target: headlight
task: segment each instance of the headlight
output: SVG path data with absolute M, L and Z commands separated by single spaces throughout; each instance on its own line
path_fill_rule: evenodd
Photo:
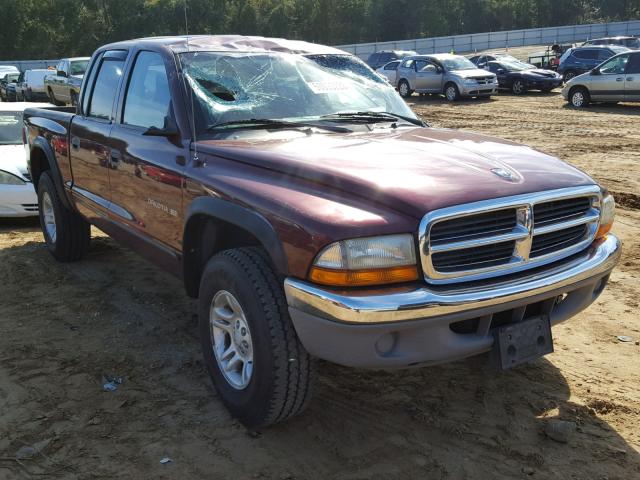
M 318 254 L 314 262 L 309 275 L 310 280 L 319 284 L 337 286 L 366 286 L 406 282 L 418 279 L 418 274 L 413 236 L 409 234 L 401 234 L 378 237 L 361 238 L 341 241 L 329 245 Z
M 615 201 L 612 195 L 605 193 L 601 202 L 600 203 L 600 216 L 599 227 L 595 237 L 597 239 L 604 238 L 611 230 L 614 222 L 615 212 Z
M 469 79 L 464 79 L 464 84 L 469 85 L 476 85 L 477 83 L 478 82 L 474 79 L 468 78 Z
M 7 172 L 0 170 L 0 184 L 9 185 L 22 185 L 26 183 L 26 182 L 17 176 L 14 175 L 8 172 Z

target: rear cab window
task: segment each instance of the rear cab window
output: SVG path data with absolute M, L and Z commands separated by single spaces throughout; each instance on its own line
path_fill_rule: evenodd
M 88 103 L 86 112 L 86 116 L 103 120 L 111 120 L 114 103 L 122 78 L 127 51 L 118 50 L 116 51 L 108 51 L 103 54 L 99 61 L 97 72 Z

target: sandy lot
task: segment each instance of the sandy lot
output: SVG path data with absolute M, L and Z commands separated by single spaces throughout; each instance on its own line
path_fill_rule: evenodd
M 402 478 L 451 479 L 640 479 L 640 325 L 638 318 L 640 292 L 640 107 L 631 105 L 576 111 L 565 108 L 559 94 L 520 96 L 502 95 L 491 101 L 466 101 L 452 106 L 441 100 L 413 98 L 412 106 L 435 126 L 472 130 L 520 141 L 559 156 L 587 171 L 614 191 L 620 203 L 615 231 L 625 240 L 624 258 L 605 293 L 590 309 L 554 330 L 556 352 L 541 361 L 504 373 L 492 371 L 479 358 L 433 368 L 392 373 L 359 371 L 322 363 L 320 384 L 309 411 L 293 421 L 259 433 L 250 433 L 230 417 L 215 394 L 200 360 L 194 305 L 177 281 L 96 231 L 88 259 L 78 264 L 57 264 L 45 250 L 35 221 L 3 221 L 0 225 L 0 479 L 42 478 L 275 479 L 379 479 Z M 559 443 L 544 435 L 545 424 L 554 418 L 575 422 L 577 430 L 567 443 Z M 122 378 L 116 392 L 103 392 L 104 378 Z M 617 335 L 633 336 L 632 342 L 618 342 Z M 173 459 L 161 465 L 162 457 Z

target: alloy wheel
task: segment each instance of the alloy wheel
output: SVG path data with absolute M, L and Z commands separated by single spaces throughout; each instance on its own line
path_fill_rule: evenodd
M 46 232 L 50 242 L 55 245 L 57 238 L 57 230 L 56 223 L 55 214 L 52 201 L 49 193 L 45 191 L 42 197 L 42 211 Z
M 252 336 L 243 310 L 235 296 L 226 290 L 220 290 L 214 296 L 211 304 L 209 318 L 211 341 L 214 355 L 220 371 L 228 383 L 237 390 L 242 390 L 248 386 L 252 377 L 254 361 Z
M 456 90 L 454 86 L 449 86 L 446 90 L 445 95 L 448 101 L 453 101 L 456 99 L 457 95 L 457 94 Z
M 573 93 L 571 100 L 572 105 L 575 107 L 581 107 L 584 105 L 585 101 L 584 95 L 582 91 L 577 91 Z

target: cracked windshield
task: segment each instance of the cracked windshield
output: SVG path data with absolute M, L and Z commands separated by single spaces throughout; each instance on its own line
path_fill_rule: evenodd
M 295 121 L 299 122 L 318 121 L 324 117 L 344 113 L 364 113 L 368 112 L 385 113 L 415 119 L 415 115 L 396 93 L 392 87 L 362 63 L 352 58 L 335 55 L 314 55 L 310 58 L 300 55 L 272 53 L 237 53 L 193 52 L 180 55 L 186 79 L 196 98 L 194 107 L 197 129 L 202 132 L 220 125 L 255 120 Z

